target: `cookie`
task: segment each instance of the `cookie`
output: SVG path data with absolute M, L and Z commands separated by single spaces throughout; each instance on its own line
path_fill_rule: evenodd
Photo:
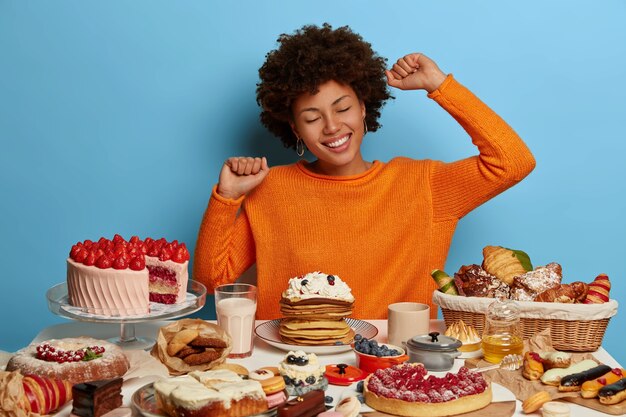
M 257 369 L 257 370 L 250 372 L 249 377 L 250 379 L 260 381 L 260 382 L 274 377 L 276 374 L 266 369 Z
M 207 348 L 204 352 L 190 355 L 186 356 L 183 360 L 186 364 L 193 366 L 200 365 L 213 361 L 221 357 L 222 349 Z
M 198 336 L 188 343 L 190 346 L 197 347 L 224 348 L 228 347 L 225 341 L 219 338 L 200 335 Z
M 167 346 L 167 351 L 168 355 L 173 356 L 189 344 L 193 340 L 199 335 L 199 331 L 195 329 L 184 329 L 177 332 L 169 342 Z
M 184 348 L 174 355 L 175 356 L 182 359 L 192 354 L 202 353 L 205 350 L 202 348 L 198 348 L 186 345 Z
M 218 365 L 210 369 L 214 370 L 223 369 L 229 370 L 234 372 L 240 376 L 244 377 L 248 377 L 250 373 L 249 374 L 249 370 L 245 367 L 241 365 L 233 363 L 223 363 Z

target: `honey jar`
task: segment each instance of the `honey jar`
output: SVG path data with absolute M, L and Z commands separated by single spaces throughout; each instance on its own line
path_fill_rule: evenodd
M 512 300 L 502 298 L 498 298 L 492 303 L 488 307 L 485 317 L 485 327 L 483 331 L 482 342 L 482 347 L 484 358 L 486 361 L 496 364 L 500 362 L 504 356 L 511 354 L 522 354 L 523 348 L 523 339 L 520 328 L 520 311 L 516 302 Z

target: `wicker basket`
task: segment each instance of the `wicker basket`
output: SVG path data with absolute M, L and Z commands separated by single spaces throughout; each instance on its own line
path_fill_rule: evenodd
M 553 346 L 557 350 L 584 352 L 595 351 L 600 347 L 610 318 L 616 314 L 618 305 L 617 301 L 611 300 L 603 304 L 571 304 L 528 302 L 518 302 L 520 309 L 520 321 L 523 338 L 528 339 L 549 327 Z M 481 336 L 484 328 L 485 319 L 484 313 L 490 303 L 495 300 L 489 298 L 454 296 L 442 293 L 438 290 L 433 292 L 433 302 L 441 308 L 446 327 L 455 322 L 462 319 L 466 324 L 473 325 Z

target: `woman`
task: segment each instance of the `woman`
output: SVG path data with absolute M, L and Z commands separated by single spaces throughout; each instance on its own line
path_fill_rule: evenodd
M 280 318 L 278 302 L 289 278 L 315 271 L 338 275 L 351 286 L 355 300 L 354 317 L 369 319 L 385 318 L 388 304 L 400 301 L 417 301 L 431 304 L 431 315 L 437 316 L 431 298 L 435 285 L 429 274 L 435 268 L 443 269 L 453 234 L 459 219 L 481 204 L 520 181 L 535 167 L 534 158 L 517 134 L 497 115 L 451 76 L 443 73 L 432 60 L 422 54 L 412 53 L 401 58 L 387 71 L 384 62 L 359 35 L 344 27 L 335 30 L 326 24 L 321 27 L 306 26 L 291 35 L 281 35 L 279 48 L 269 53 L 260 73 L 256 99 L 262 108 L 261 122 L 301 157 L 307 148 L 316 159 L 311 163 L 301 160 L 292 165 L 269 168 L 266 158 L 230 157 L 222 167 L 218 184 L 214 188 L 200 228 L 195 254 L 193 276 L 210 288 L 233 281 L 256 261 L 259 292 L 257 319 Z M 381 106 L 391 97 L 386 85 L 402 90 L 423 90 L 461 124 L 477 147 L 480 155 L 451 163 L 395 157 L 389 162 L 363 160 L 360 147 L 367 132 L 377 130 Z

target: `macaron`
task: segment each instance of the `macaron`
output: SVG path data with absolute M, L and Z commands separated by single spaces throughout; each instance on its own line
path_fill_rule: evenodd
M 283 390 L 272 394 L 266 395 L 266 399 L 268 404 L 268 408 L 271 409 L 278 406 L 282 404 L 287 400 L 287 396 L 286 392 Z
M 550 401 L 543 404 L 542 409 L 542 413 L 543 417 L 570 417 L 570 408 L 567 404 L 560 402 L 554 401 Z
M 265 394 L 270 395 L 281 391 L 285 389 L 285 384 L 284 380 L 282 376 L 273 376 L 269 378 L 259 381 Z
M 540 391 L 528 397 L 522 404 L 522 408 L 525 414 L 532 413 L 540 409 L 543 405 L 551 400 L 550 394 L 546 391 Z
M 335 411 L 340 413 L 344 417 L 356 417 L 359 413 L 361 408 L 361 404 L 357 397 L 353 396 L 350 396 L 343 399 L 339 402 L 335 408 Z

